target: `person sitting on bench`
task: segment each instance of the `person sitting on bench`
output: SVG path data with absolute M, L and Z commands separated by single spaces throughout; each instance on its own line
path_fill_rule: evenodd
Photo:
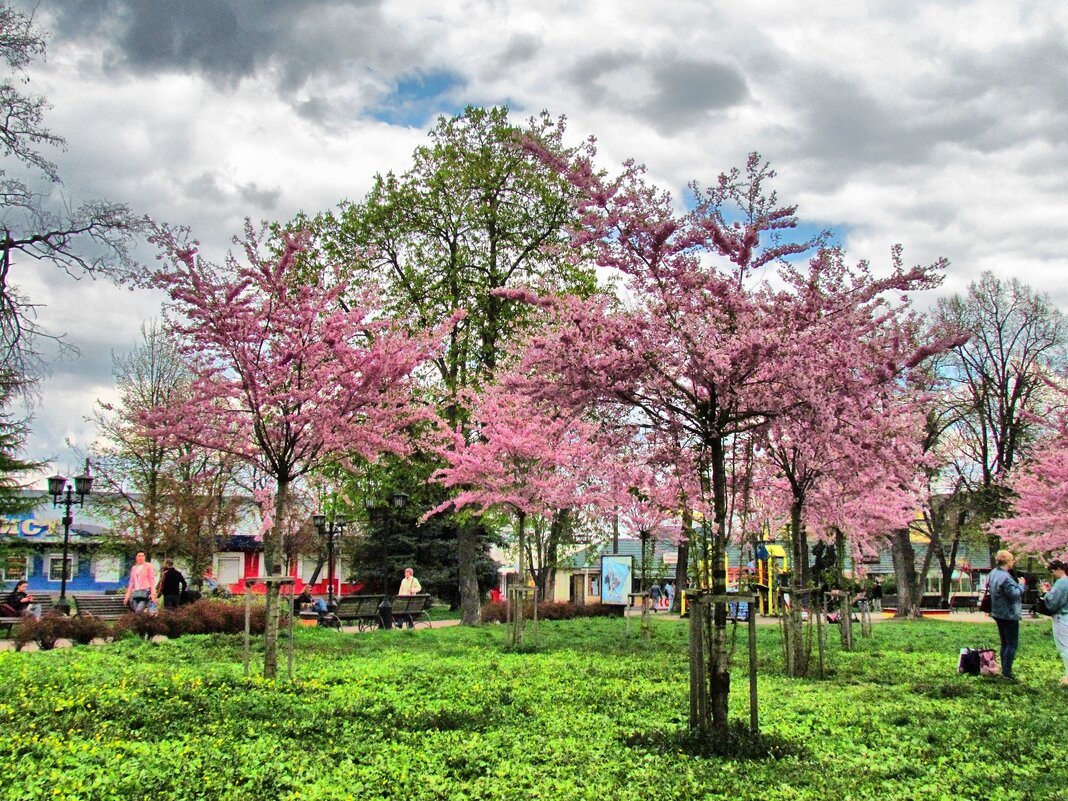
M 329 610 L 325 600 L 313 598 L 310 585 L 306 585 L 300 594 L 294 599 L 294 613 L 299 614 L 301 610 L 310 609 L 320 614 L 324 614 Z
M 33 604 L 33 600 L 28 591 L 28 584 L 27 580 L 21 580 L 16 585 L 15 589 L 5 597 L 3 604 L 10 609 L 14 616 L 31 616 L 39 618 L 41 614 L 41 608 L 39 604 Z

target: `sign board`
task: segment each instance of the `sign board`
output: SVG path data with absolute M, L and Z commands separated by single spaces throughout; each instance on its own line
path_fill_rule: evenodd
M 633 572 L 633 555 L 603 555 L 601 559 L 601 587 L 600 598 L 602 604 L 613 605 L 628 605 L 628 596 L 631 591 Z

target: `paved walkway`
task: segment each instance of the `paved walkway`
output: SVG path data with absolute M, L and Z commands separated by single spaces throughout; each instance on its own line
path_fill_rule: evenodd
M 987 614 L 980 612 L 950 612 L 950 614 L 929 616 L 924 619 L 954 622 L 983 623 L 993 623 L 993 619 Z M 871 616 L 873 624 L 892 622 L 898 619 L 882 614 L 873 612 Z M 778 624 L 779 617 L 771 616 L 757 615 L 756 621 L 758 625 Z M 679 615 L 668 613 L 662 610 L 651 614 L 652 617 L 673 620 L 682 620 Z M 641 617 L 641 610 L 628 608 L 626 612 L 627 617 Z
M 447 619 L 445 620 L 437 620 L 433 621 L 432 629 L 437 629 L 446 627 L 459 625 L 461 621 L 458 619 Z M 345 633 L 361 633 L 357 626 L 342 626 L 340 630 Z M 417 632 L 426 630 L 432 628 L 423 623 L 421 623 L 411 630 Z M 372 629 L 365 629 L 366 632 Z
M 989 615 L 979 612 L 951 612 L 950 614 L 933 616 L 926 619 L 955 622 L 994 624 Z M 678 615 L 665 612 L 661 610 L 650 615 L 655 618 L 682 622 L 686 621 Z M 461 621 L 457 619 L 433 620 L 433 629 L 459 625 Z M 756 621 L 758 625 L 778 625 L 779 617 L 758 615 Z M 872 613 L 872 624 L 878 624 L 894 622 L 895 618 Z M 628 608 L 625 615 L 629 618 L 640 618 L 641 610 L 632 610 Z M 360 633 L 357 626 L 342 626 L 341 631 L 347 633 Z M 412 630 L 417 632 L 427 630 L 428 626 L 421 624 Z

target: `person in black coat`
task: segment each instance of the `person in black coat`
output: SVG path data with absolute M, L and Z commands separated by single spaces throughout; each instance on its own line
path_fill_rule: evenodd
M 176 609 L 181 603 L 182 594 L 187 591 L 187 583 L 182 573 L 175 567 L 172 559 L 165 559 L 164 568 L 160 578 L 160 586 L 159 593 L 163 598 L 165 608 L 171 610 Z
M 32 597 L 28 592 L 28 583 L 25 579 L 17 583 L 14 590 L 5 597 L 3 603 L 10 607 L 16 614 L 21 615 L 31 613 Z

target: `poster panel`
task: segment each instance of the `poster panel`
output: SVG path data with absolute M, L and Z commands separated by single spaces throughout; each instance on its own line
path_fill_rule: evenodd
M 633 555 L 603 555 L 601 559 L 601 603 L 611 605 L 627 605 L 632 586 L 633 566 Z

